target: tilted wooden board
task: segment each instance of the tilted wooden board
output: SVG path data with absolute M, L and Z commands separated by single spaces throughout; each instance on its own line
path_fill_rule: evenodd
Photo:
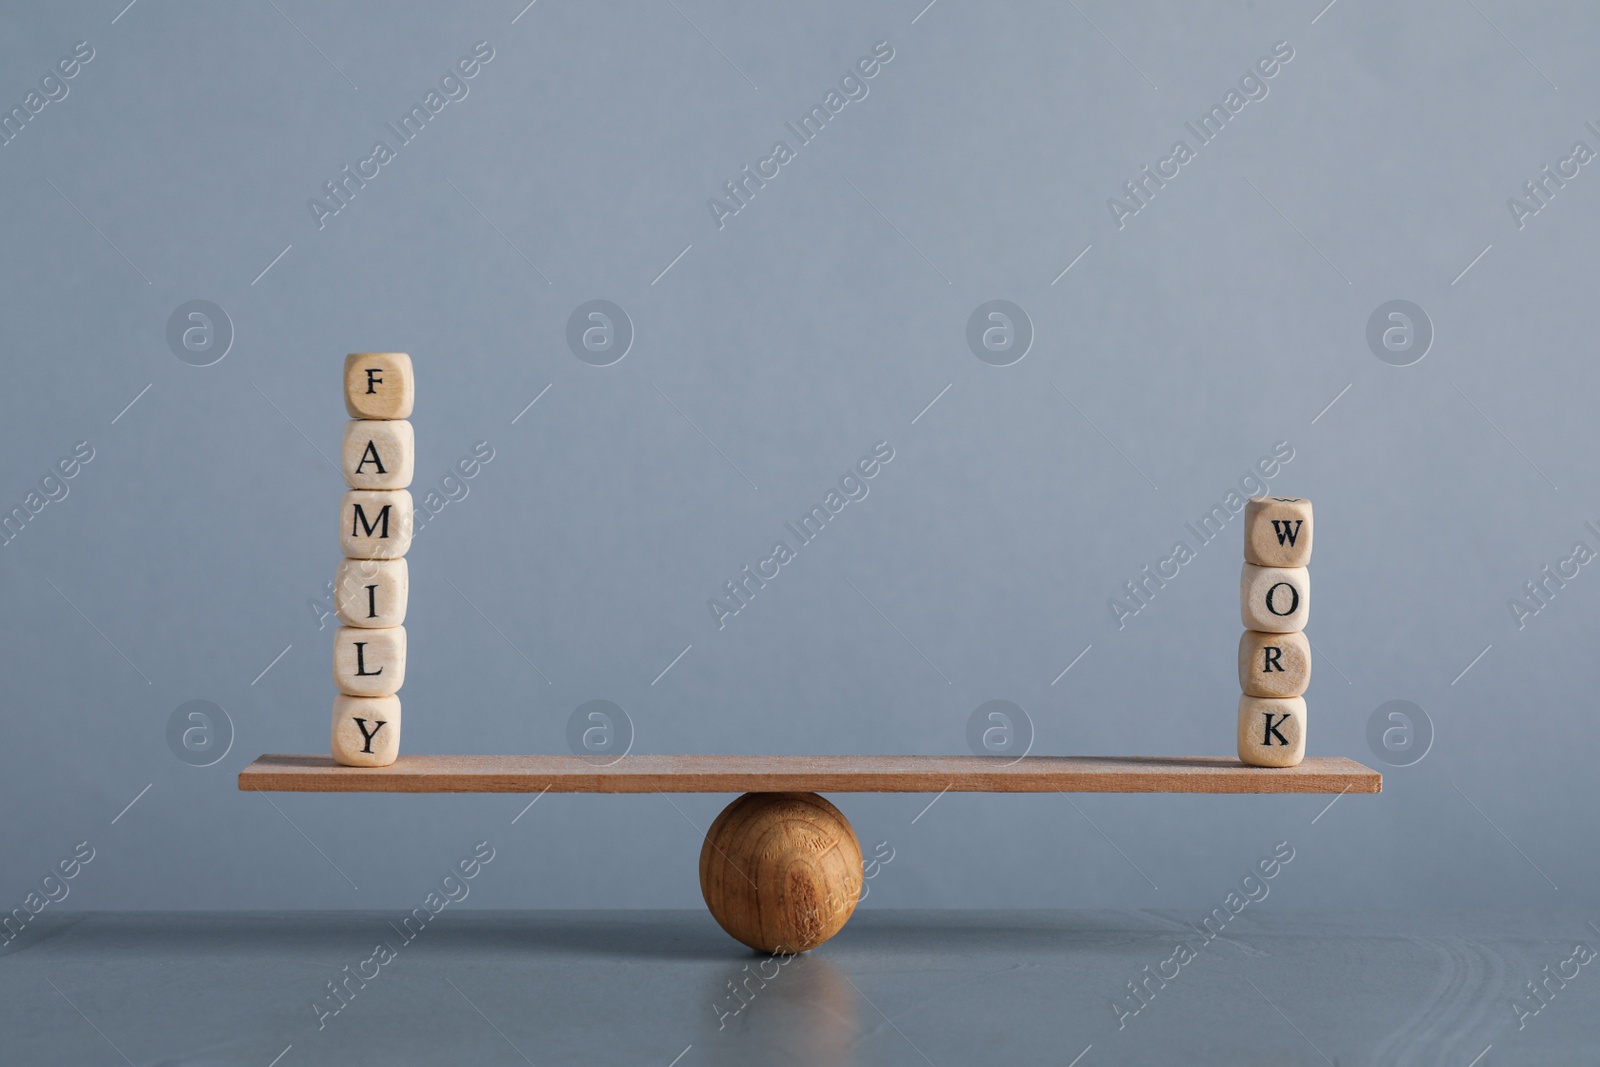
M 641 793 L 652 792 L 986 792 L 1355 793 L 1381 793 L 1381 774 L 1343 757 L 1309 757 L 1294 768 L 1257 768 L 1226 757 L 1100 757 L 1034 756 L 1015 760 L 992 756 L 802 756 L 642 755 L 622 757 L 611 763 L 581 756 L 403 755 L 390 767 L 356 768 L 337 765 L 327 756 L 263 755 L 239 774 L 240 790 L 323 792 L 547 792 Z

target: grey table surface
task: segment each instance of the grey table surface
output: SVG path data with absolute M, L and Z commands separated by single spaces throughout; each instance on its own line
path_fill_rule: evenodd
M 1135 911 L 918 912 L 863 909 L 837 938 L 813 952 L 786 960 L 755 955 L 728 939 L 706 914 L 688 911 L 445 912 L 406 942 L 397 929 L 402 915 L 386 913 L 69 913 L 43 917 L 0 954 L 0 1061 L 9 1064 L 239 1064 L 243 1065 L 469 1063 L 700 1065 L 705 1064 L 1231 1064 L 1593 1064 L 1600 1052 L 1600 979 L 1571 959 L 1576 945 L 1600 942 L 1588 918 L 1557 913 L 1402 916 L 1251 914 L 1248 908 L 1209 941 L 1194 931 L 1195 916 Z M 1535 1001 L 1524 983 L 1573 969 Z M 1149 969 L 1177 976 L 1148 981 L 1142 1002 L 1128 991 Z M 381 940 L 394 951 L 388 963 L 363 965 Z M 1181 940 L 1195 951 L 1187 964 L 1165 964 Z M 343 979 L 348 993 L 332 1000 L 328 983 Z M 378 972 L 364 984 L 347 974 Z

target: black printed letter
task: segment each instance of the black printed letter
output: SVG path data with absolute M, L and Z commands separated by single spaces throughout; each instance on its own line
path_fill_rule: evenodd
M 1287 739 L 1279 732 L 1278 727 L 1290 717 L 1289 712 L 1279 716 L 1275 724 L 1272 712 L 1263 712 L 1265 723 L 1262 744 L 1270 747 L 1274 743 L 1270 739 L 1276 735 L 1278 743 L 1289 746 Z
M 373 676 L 377 676 L 383 673 L 384 668 L 380 667 L 377 671 L 371 672 L 365 671 L 364 662 L 364 651 L 365 645 L 369 642 L 355 642 L 354 645 L 357 652 L 358 666 L 356 677 Z
M 381 524 L 382 532 L 376 536 L 383 539 L 388 538 L 389 513 L 391 505 L 386 504 L 380 511 L 377 520 L 369 522 L 361 504 L 354 504 L 354 513 L 352 529 L 352 537 L 361 535 L 357 529 L 363 529 L 365 536 L 372 536 L 374 531 Z M 1269 611 L 1270 609 L 1270 592 L 1269 594 Z
M 358 474 L 363 473 L 363 468 L 368 461 L 375 464 L 378 474 L 386 474 L 387 472 L 375 447 L 375 441 L 369 440 L 355 471 Z M 1280 535 L 1280 545 L 1283 537 Z M 1294 540 L 1291 536 L 1290 543 Z
M 370 734 L 367 729 L 367 721 L 363 718 L 353 718 L 365 741 L 363 752 L 371 754 L 370 744 L 386 721 L 377 721 Z
M 1283 617 L 1294 614 L 1298 607 L 1300 598 L 1297 589 L 1293 586 L 1286 582 L 1279 582 L 1270 588 L 1266 594 L 1265 603 L 1270 613 L 1276 616 Z M 1274 596 L 1278 588 L 1289 588 L 1292 596 L 1291 605 L 1287 611 L 1281 612 L 1276 610 Z

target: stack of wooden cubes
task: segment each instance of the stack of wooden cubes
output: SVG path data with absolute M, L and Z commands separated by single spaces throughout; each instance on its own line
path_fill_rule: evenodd
M 333 671 L 338 692 L 333 705 L 331 749 L 336 763 L 352 766 L 388 766 L 399 754 L 402 709 L 397 694 L 404 682 L 406 659 L 405 619 L 409 582 L 406 558 L 414 530 L 413 500 L 406 487 L 412 482 L 415 460 L 414 431 L 408 420 L 414 404 L 414 379 L 411 358 L 405 353 L 358 353 L 347 355 L 344 367 L 345 402 L 350 419 L 344 431 L 341 466 L 348 489 L 343 496 L 340 520 L 341 561 L 335 577 L 335 609 L 341 624 L 335 635 Z
M 1303 761 L 1306 741 L 1306 704 L 1303 698 L 1311 675 L 1311 646 L 1303 631 L 1308 620 L 1310 601 L 1308 565 L 1312 554 L 1313 515 L 1311 501 L 1301 498 L 1267 496 L 1251 498 L 1245 507 L 1244 562 L 1241 578 L 1242 621 L 1246 629 L 1239 646 L 1238 663 L 1242 696 L 1238 707 L 1238 757 L 1247 764 L 1266 767 L 1292 767 Z

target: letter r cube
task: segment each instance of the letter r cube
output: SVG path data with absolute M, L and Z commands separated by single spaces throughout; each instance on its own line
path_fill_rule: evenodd
M 1246 629 L 1241 638 L 1238 651 L 1238 666 L 1241 689 L 1248 696 L 1277 698 L 1301 696 L 1307 691 L 1311 674 L 1311 651 L 1308 639 L 1303 632 L 1272 633 Z

